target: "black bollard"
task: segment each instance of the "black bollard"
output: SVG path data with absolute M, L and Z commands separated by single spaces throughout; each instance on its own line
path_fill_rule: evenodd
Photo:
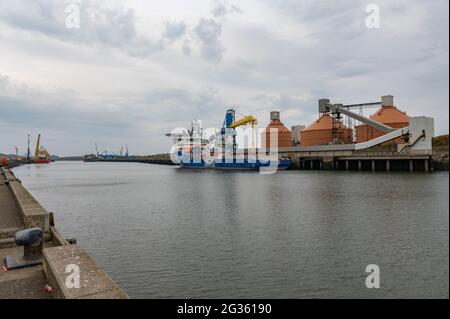
M 42 264 L 43 238 L 43 233 L 42 229 L 38 228 L 32 228 L 19 231 L 15 235 L 15 243 L 20 246 L 24 247 L 23 253 L 21 254 L 6 256 L 6 266 L 8 270 L 17 269 L 36 266 Z

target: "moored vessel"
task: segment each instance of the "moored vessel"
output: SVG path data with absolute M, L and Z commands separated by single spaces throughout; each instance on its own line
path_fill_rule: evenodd
M 238 150 L 236 140 L 236 135 L 235 128 L 241 125 L 251 124 L 253 128 L 257 121 L 253 116 L 244 116 L 243 119 L 236 121 L 235 116 L 235 111 L 231 109 L 227 111 L 222 129 L 205 139 L 203 130 L 201 126 L 201 122 L 196 120 L 192 121 L 191 129 L 175 132 L 165 135 L 173 139 L 172 159 L 176 161 L 182 169 L 211 169 L 233 171 L 258 171 L 263 168 L 268 168 L 274 165 L 277 170 L 285 170 L 290 168 L 292 163 L 290 159 L 277 159 L 261 157 L 254 146 L 254 141 L 251 150 Z

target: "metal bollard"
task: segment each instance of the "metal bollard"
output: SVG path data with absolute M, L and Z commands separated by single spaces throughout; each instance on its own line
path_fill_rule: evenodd
M 24 247 L 23 253 L 21 254 L 6 256 L 6 266 L 8 270 L 30 267 L 42 264 L 43 238 L 43 233 L 42 229 L 38 228 L 32 228 L 19 231 L 15 235 L 15 243 L 20 246 Z

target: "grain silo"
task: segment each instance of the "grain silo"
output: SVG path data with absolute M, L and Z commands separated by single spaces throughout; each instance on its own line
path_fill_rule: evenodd
M 407 114 L 397 109 L 394 105 L 393 96 L 383 96 L 382 99 L 382 105 L 380 109 L 374 114 L 370 116 L 370 119 L 394 128 L 401 128 L 409 126 L 409 118 Z M 384 135 L 385 133 L 367 125 L 360 125 L 356 127 L 356 132 L 357 142 L 364 142 L 375 138 Z M 392 142 L 396 143 L 401 143 L 404 141 L 402 139 L 398 139 Z
M 275 145 L 271 145 L 270 140 L 270 130 L 276 130 L 277 134 L 278 146 L 279 148 L 288 147 L 292 147 L 292 140 L 291 142 L 292 137 L 291 133 L 288 128 L 286 128 L 280 120 L 280 112 L 270 112 L 270 118 L 271 122 L 269 124 L 264 130 L 261 135 L 261 144 L 262 148 L 268 148 L 275 147 Z
M 323 113 L 316 121 L 301 131 L 300 140 L 301 146 L 307 146 L 324 145 L 331 144 L 337 142 L 343 143 L 345 144 L 352 143 L 352 138 L 353 130 L 347 127 L 340 122 L 336 123 L 332 116 L 327 113 Z

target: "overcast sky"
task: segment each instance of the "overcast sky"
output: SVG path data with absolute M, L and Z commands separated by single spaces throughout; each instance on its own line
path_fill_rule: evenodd
M 256 115 L 262 127 L 268 123 L 270 110 L 279 110 L 286 126 L 309 123 L 317 117 L 317 99 L 327 97 L 336 102 L 349 103 L 378 101 L 382 95 L 393 94 L 398 107 L 412 116 L 425 115 L 435 117 L 436 134 L 448 133 L 449 95 L 449 0 L 369 0 L 265 0 L 225 1 L 205 0 L 125 1 L 79 0 L 80 28 L 67 28 L 66 21 L 70 13 L 65 12 L 70 1 L 55 0 L 15 1 L 0 1 L 0 152 L 13 153 L 15 144 L 25 153 L 27 132 L 34 138 L 42 132 L 44 143 L 52 154 L 73 155 L 92 153 L 96 141 L 102 149 L 117 151 L 127 143 L 131 153 L 146 154 L 168 152 L 171 142 L 163 135 L 176 127 L 188 127 L 193 118 L 201 119 L 204 127 L 221 126 L 227 107 L 234 106 L 242 113 Z M 380 7 L 380 28 L 366 28 L 366 6 L 372 3 Z

